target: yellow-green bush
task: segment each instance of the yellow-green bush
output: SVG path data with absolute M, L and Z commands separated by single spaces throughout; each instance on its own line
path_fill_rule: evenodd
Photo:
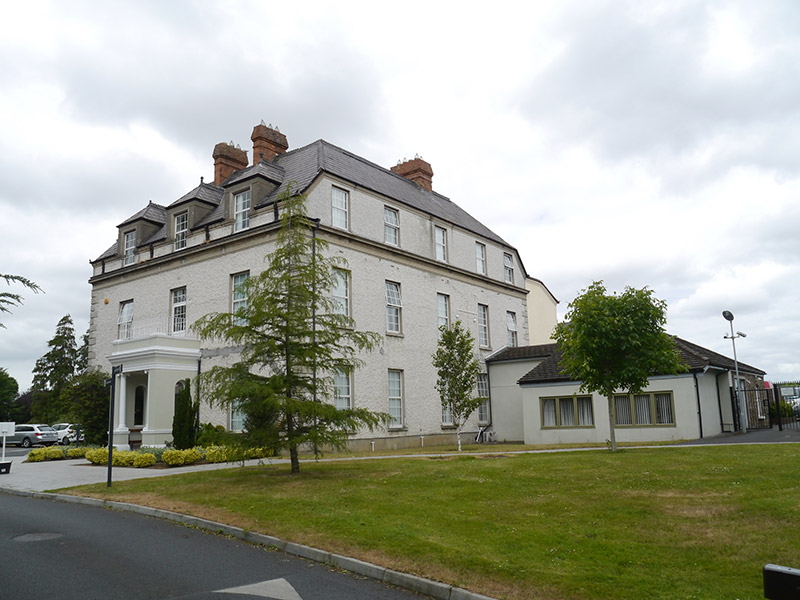
M 156 458 L 154 454 L 150 453 L 137 453 L 133 460 L 133 466 L 137 468 L 144 468 L 152 466 L 156 463 Z
M 137 455 L 136 451 L 124 450 L 114 450 L 112 457 L 112 466 L 133 466 L 134 459 Z
M 57 446 L 52 446 L 44 448 L 46 460 L 59 460 L 65 458 L 64 450 Z
M 180 450 L 167 450 L 162 454 L 162 458 L 163 462 L 169 466 L 181 466 L 185 464 L 185 456 L 184 451 Z
M 85 452 L 85 458 L 94 464 L 108 464 L 108 448 L 96 448 L 94 449 L 90 449 Z
M 221 446 L 213 446 L 206 449 L 206 461 L 213 463 L 217 463 L 226 462 L 228 459 L 228 448 Z
M 86 453 L 90 448 L 84 447 L 71 447 L 66 450 L 66 458 L 81 458 L 85 457 Z
M 28 454 L 27 460 L 30 462 L 40 462 L 46 460 L 46 452 L 47 448 L 40 448 L 31 450 Z

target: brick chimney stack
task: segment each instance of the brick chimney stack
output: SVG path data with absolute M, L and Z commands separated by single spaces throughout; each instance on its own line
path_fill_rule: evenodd
M 288 142 L 286 136 L 278 131 L 277 126 L 274 129 L 271 124 L 268 126 L 262 123 L 254 127 L 251 137 L 253 144 L 253 165 L 257 164 L 260 160 L 270 161 L 277 155 L 285 153 L 288 149 Z
M 432 191 L 432 183 L 433 171 L 431 165 L 420 157 L 416 156 L 415 158 L 398 164 L 389 170 L 410 180 L 428 191 Z
M 218 186 L 234 172 L 246 168 L 248 163 L 246 152 L 228 143 L 221 142 L 215 145 L 212 155 L 214 159 L 214 184 Z

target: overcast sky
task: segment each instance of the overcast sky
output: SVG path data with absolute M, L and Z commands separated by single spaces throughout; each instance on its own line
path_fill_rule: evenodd
M 79 335 L 88 329 L 90 263 L 116 240 L 117 225 L 151 201 L 167 206 L 213 173 L 212 146 L 231 140 L 250 150 L 249 134 L 260 120 L 278 125 L 293 149 L 322 138 L 386 167 L 419 154 L 434 166 L 433 189 L 452 199 L 518 249 L 529 275 L 541 279 L 559 300 L 560 319 L 575 296 L 594 280 L 604 280 L 609 290 L 648 286 L 668 304 L 668 331 L 731 357 L 723 309 L 735 313 L 735 328 L 748 334 L 736 344 L 739 359 L 767 371 L 772 382 L 800 378 L 800 3 L 790 0 L 770 2 L 612 1 L 400 3 L 179 1 L 27 2 L 4 3 L 0 34 L 0 272 L 26 276 L 44 288 L 39 296 L 13 286 L 26 297 L 24 305 L 0 316 L 0 363 L 27 389 L 36 358 L 45 353 L 60 316 L 71 313 Z

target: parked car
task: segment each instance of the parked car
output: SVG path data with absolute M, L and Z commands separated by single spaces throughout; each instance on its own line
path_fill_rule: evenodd
M 53 428 L 46 424 L 25 424 L 23 425 L 16 425 L 14 434 L 7 438 L 7 443 L 16 445 L 28 448 L 36 444 L 40 444 L 48 446 L 58 443 L 58 435 Z
M 58 436 L 58 443 L 65 445 L 78 441 L 77 436 L 80 429 L 80 425 L 67 423 L 59 423 L 52 426 L 52 427 L 56 432 Z M 80 436 L 80 441 L 84 438 L 82 430 Z

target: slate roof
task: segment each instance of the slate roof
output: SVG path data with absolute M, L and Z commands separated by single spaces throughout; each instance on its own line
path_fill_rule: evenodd
M 313 143 L 278 156 L 274 160 L 284 171 L 284 178 L 279 188 L 255 206 L 262 207 L 273 202 L 289 183 L 296 184 L 298 192 L 304 192 L 320 173 L 324 172 L 371 190 L 408 206 L 430 214 L 450 223 L 509 247 L 508 243 L 446 197 L 440 194 L 426 190 L 402 176 L 323 140 L 318 140 Z M 247 177 L 246 173 L 255 167 L 248 167 L 232 177 Z
M 518 381 L 519 384 L 534 384 L 564 381 L 571 381 L 569 377 L 561 372 L 558 365 L 562 355 L 556 343 L 548 344 L 510 348 L 506 348 L 486 359 L 487 363 L 525 359 L 534 360 L 538 359 L 542 361 Z M 707 367 L 716 367 L 733 370 L 735 365 L 732 359 L 678 337 L 674 337 L 681 358 L 688 366 L 691 372 L 701 371 Z M 740 373 L 764 376 L 765 372 L 755 367 L 739 362 L 738 364 Z
M 222 201 L 225 187 L 259 176 L 279 185 L 266 197 L 260 199 L 254 198 L 253 205 L 256 209 L 271 205 L 291 183 L 299 193 L 304 192 L 320 174 L 324 172 L 375 192 L 505 246 L 512 246 L 445 196 L 425 189 L 407 179 L 361 157 L 320 139 L 308 145 L 277 156 L 270 161 L 262 161 L 234 173 L 219 186 L 203 183 L 171 204 L 169 209 L 192 200 L 199 200 L 214 205 L 213 210 L 192 226 L 194 230 L 225 219 Z M 141 218 L 163 226 L 159 230 L 137 245 L 141 246 L 166 239 L 166 208 L 151 202 L 148 206 L 119 225 L 120 228 Z M 95 260 L 108 258 L 116 254 L 118 248 L 115 244 Z
M 223 188 L 211 184 L 201 183 L 201 184 L 168 206 L 168 209 L 176 207 L 186 202 L 197 200 L 216 206 L 220 203 L 224 194 Z
M 124 221 L 117 227 L 122 227 L 141 219 L 149 221 L 156 224 L 162 224 L 166 222 L 166 208 L 150 201 L 146 207 Z

